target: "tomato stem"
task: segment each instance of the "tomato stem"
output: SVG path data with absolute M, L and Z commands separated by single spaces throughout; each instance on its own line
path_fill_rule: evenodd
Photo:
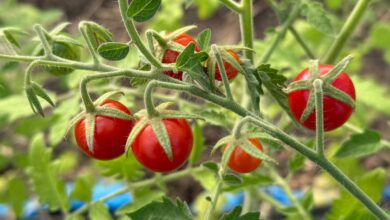
M 241 13 L 242 9 L 242 7 L 240 5 L 235 2 L 231 0 L 218 0 L 228 8 L 233 11 L 237 13 Z
M 334 63 L 338 56 L 342 50 L 345 44 L 348 39 L 353 33 L 363 16 L 370 2 L 370 0 L 359 0 L 352 12 L 345 23 L 344 24 L 337 38 L 333 43 L 327 52 L 324 58 L 323 59 L 323 63 L 331 64 Z
M 152 81 L 150 82 L 149 82 L 145 89 L 144 95 L 144 99 L 145 107 L 147 111 L 148 117 L 150 118 L 157 117 L 159 116 L 159 112 L 156 110 L 154 105 L 153 102 L 152 92 L 154 87 L 157 85 L 156 81 Z
M 139 50 L 152 65 L 158 68 L 162 66 L 161 62 L 148 50 L 142 41 L 138 32 L 132 19 L 127 18 L 127 14 L 126 16 L 128 5 L 128 1 L 126 0 L 119 0 L 119 6 L 122 19 L 124 25 L 131 39 Z
M 293 35 L 296 40 L 301 46 L 302 48 L 305 52 L 307 56 L 311 59 L 316 59 L 316 57 L 312 50 L 310 48 L 305 42 L 293 26 L 290 26 L 289 29 L 290 33 Z
M 267 63 L 275 49 L 276 49 L 280 42 L 283 38 L 288 30 L 295 20 L 300 14 L 300 5 L 298 2 L 297 4 L 292 10 L 292 11 L 286 20 L 283 24 L 281 29 L 279 31 L 271 44 L 266 50 L 260 60 L 260 64 L 262 64 Z
M 320 157 L 324 157 L 324 136 L 325 130 L 324 132 L 323 111 L 323 91 L 322 87 L 323 81 L 320 79 L 315 79 L 313 83 L 314 90 L 315 94 L 315 102 L 316 122 L 316 149 Z
M 96 52 L 93 46 L 92 45 L 92 38 L 91 40 L 90 35 L 87 34 L 86 25 L 86 24 L 83 20 L 79 25 L 79 30 L 87 44 L 89 52 L 93 59 L 94 64 L 97 65 L 101 62 L 100 61 Z
M 229 100 L 234 100 L 231 90 L 229 81 L 227 75 L 223 60 L 221 56 L 220 52 L 216 45 L 212 45 L 211 47 L 213 52 L 215 55 L 216 59 L 219 69 L 223 82 L 226 93 Z
M 53 55 L 50 44 L 49 43 L 45 35 L 43 27 L 41 25 L 37 24 L 38 25 L 34 25 L 34 27 L 33 27 L 39 38 L 42 44 L 43 50 L 44 48 L 45 55 L 47 58 L 51 58 Z
M 253 49 L 253 39 L 254 35 L 253 30 L 253 4 L 252 0 L 242 0 L 240 14 L 239 12 L 240 24 L 241 32 L 241 36 L 244 46 L 248 48 Z M 253 64 L 254 59 L 252 50 L 244 50 L 244 54 L 246 58 L 248 58 Z

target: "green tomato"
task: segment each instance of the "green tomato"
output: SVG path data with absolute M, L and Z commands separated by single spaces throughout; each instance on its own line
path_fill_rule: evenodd
M 53 54 L 62 58 L 76 61 L 80 60 L 79 50 L 78 50 L 77 46 L 72 45 L 64 42 L 54 42 L 52 46 L 52 50 Z M 57 67 L 45 65 L 44 68 L 47 72 L 58 76 L 65 75 L 69 74 L 75 70 L 73 68 Z M 43 51 L 39 54 L 43 55 Z

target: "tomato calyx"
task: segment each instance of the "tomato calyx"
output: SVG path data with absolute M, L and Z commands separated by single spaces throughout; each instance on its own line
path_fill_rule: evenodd
M 65 136 L 69 131 L 69 130 L 81 120 L 85 119 L 85 135 L 89 151 L 93 153 L 94 151 L 94 139 L 96 119 L 97 116 L 103 116 L 125 120 L 135 120 L 135 117 L 117 109 L 105 107 L 100 106 L 111 97 L 115 95 L 119 94 L 123 95 L 123 93 L 118 91 L 113 91 L 104 94 L 97 99 L 93 103 L 93 108 L 88 110 L 85 109 L 73 118 L 70 122 L 67 129 Z
M 161 104 L 155 108 L 155 115 L 149 115 L 146 109 L 141 110 L 134 114 L 138 119 L 137 123 L 136 123 L 128 137 L 125 147 L 126 156 L 127 155 L 133 143 L 138 135 L 145 127 L 150 125 L 155 133 L 157 138 L 165 153 L 169 160 L 172 161 L 173 159 L 172 147 L 170 141 L 169 135 L 163 122 L 165 118 L 166 119 L 202 119 L 201 117 L 193 114 L 184 113 L 179 111 L 171 110 L 167 109 L 173 104 L 169 102 Z
M 353 109 L 355 108 L 355 100 L 350 96 L 344 92 L 337 88 L 332 85 L 332 84 L 343 72 L 351 60 L 353 56 L 347 56 L 333 67 L 327 74 L 321 75 L 319 73 L 319 65 L 318 60 L 310 60 L 309 71 L 310 75 L 309 79 L 292 82 L 284 91 L 288 94 L 297 91 L 302 90 L 306 90 L 310 91 L 310 94 L 307 103 L 306 107 L 303 112 L 299 120 L 301 122 L 306 121 L 315 108 L 315 101 L 314 82 L 320 80 L 322 83 L 322 87 L 324 95 L 331 97 L 344 103 L 348 105 Z
M 272 163 L 277 164 L 277 161 L 272 158 L 257 148 L 250 140 L 255 138 L 265 140 L 274 143 L 279 142 L 278 140 L 264 133 L 257 132 L 253 133 L 248 133 L 244 135 L 240 135 L 239 137 L 235 137 L 235 135 L 230 135 L 223 138 L 218 141 L 214 146 L 211 154 L 214 154 L 216 150 L 221 149 L 219 148 L 224 147 L 224 152 L 222 158 L 221 165 L 222 163 L 222 169 L 226 169 L 229 160 L 236 148 L 241 148 L 245 152 L 255 158 Z
M 209 54 L 209 58 L 207 61 L 207 70 L 210 80 L 213 84 L 217 80 L 223 82 L 224 74 L 229 81 L 235 78 L 238 72 L 244 73 L 245 72 L 241 64 L 240 59 L 235 52 L 236 48 L 225 47 L 223 46 L 212 45 L 211 48 L 212 48 Z M 242 49 L 241 47 L 237 49 Z

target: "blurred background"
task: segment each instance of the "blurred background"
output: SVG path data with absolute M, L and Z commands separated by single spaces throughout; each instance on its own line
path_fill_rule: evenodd
M 30 211 L 34 214 L 30 219 L 61 219 L 61 215 L 55 212 L 49 215 L 37 204 L 36 192 L 26 170 L 31 169 L 30 148 L 38 133 L 44 133 L 41 142 L 53 148 L 53 156 L 60 165 L 58 177 L 61 181 L 70 183 L 75 182 L 83 175 L 94 180 L 92 185 L 101 183 L 101 176 L 108 176 L 112 179 L 132 181 L 152 176 L 150 172 L 142 173 L 142 168 L 131 159 L 126 162 L 120 161 L 111 165 L 92 161 L 79 152 L 71 138 L 63 138 L 67 121 L 79 111 L 79 100 L 69 98 L 78 95 L 78 84 L 82 75 L 77 71 L 69 76 L 59 77 L 46 74 L 35 74 L 34 79 L 42 84 L 60 104 L 54 109 L 46 109 L 47 117 L 41 118 L 33 114 L 23 93 L 23 74 L 26 64 L 0 62 L 0 202 L 6 205 L 0 207 L 5 214 L 2 219 L 12 219 L 18 217 L 28 219 Z M 390 146 L 384 147 L 382 142 L 390 139 L 390 1 L 373 0 L 361 23 L 343 51 L 341 58 L 348 54 L 353 54 L 354 58 L 347 70 L 356 85 L 358 101 L 357 108 L 348 128 L 341 128 L 329 134 L 328 153 L 336 164 L 353 179 L 358 179 L 366 172 L 381 168 L 381 174 L 374 175 L 374 179 L 366 178 L 367 188 L 377 187 L 383 207 L 390 208 L 390 192 L 386 193 L 384 183 L 389 184 Z M 78 23 L 83 20 L 92 20 L 108 28 L 113 34 L 115 40 L 124 42 L 129 39 L 123 27 L 116 0 L 0 0 L 0 28 L 7 26 L 19 27 L 32 34 L 32 24 L 40 23 L 49 30 L 61 22 L 67 21 L 72 23 L 65 32 L 82 42 L 77 29 Z M 149 23 L 139 25 L 140 30 L 151 28 L 160 31 L 172 31 L 182 26 L 195 24 L 199 27 L 190 33 L 195 35 L 205 28 L 212 28 L 212 42 L 224 45 L 236 44 L 240 42 L 239 22 L 236 15 L 220 5 L 217 0 L 193 0 L 190 6 L 186 0 L 163 0 L 161 9 Z M 340 190 L 330 177 L 320 171 L 314 164 L 304 160 L 291 150 L 276 149 L 269 150 L 271 155 L 279 161 L 277 168 L 282 177 L 288 176 L 288 184 L 299 195 L 309 191 L 313 192 L 315 212 L 319 212 L 318 218 L 337 219 L 339 210 L 332 209 L 331 203 L 335 201 L 349 207 L 344 197 L 340 197 Z M 306 21 L 303 16 L 295 22 L 294 26 L 319 59 L 328 48 L 357 1 L 325 0 L 319 2 L 326 11 L 332 28 L 319 28 Z M 307 65 L 309 59 L 291 34 L 288 34 L 268 62 L 290 80 Z M 265 0 L 254 0 L 255 42 L 256 59 L 260 58 L 278 30 L 279 17 Z M 199 138 L 204 146 L 204 152 L 198 163 L 207 160 L 218 160 L 219 155 L 211 159 L 209 155 L 212 146 L 229 132 L 223 126 L 231 126 L 236 116 L 213 109 L 203 114 L 211 119 L 209 124 L 201 123 L 196 129 L 200 130 Z M 167 184 L 166 188 L 157 192 L 166 191 L 171 198 L 179 196 L 200 213 L 204 204 L 199 197 L 213 178 L 198 178 L 187 178 Z M 262 101 L 265 117 L 299 137 L 308 144 L 312 145 L 312 134 L 292 128 L 289 120 L 270 97 L 265 97 Z M 350 137 L 355 133 L 365 133 L 368 128 L 380 137 L 373 141 L 366 136 L 359 140 L 364 149 L 370 149 L 359 155 L 347 156 L 335 156 L 341 145 L 354 144 L 356 140 Z M 243 202 L 241 190 L 233 188 L 231 197 L 227 196 L 220 208 L 222 213 L 229 201 Z M 134 49 L 126 59 L 118 63 L 119 66 L 133 67 L 137 65 L 138 59 Z M 30 43 L 26 38 L 18 52 L 30 55 L 38 42 Z M 139 109 L 140 97 L 130 97 L 120 99 L 130 108 Z M 262 205 L 262 210 L 272 219 L 283 219 L 272 206 Z M 285 194 L 277 189 L 267 188 L 275 198 L 285 199 Z M 107 83 L 96 84 L 93 91 L 107 90 Z M 288 14 L 288 8 L 284 1 L 279 1 L 280 9 Z M 192 106 L 179 102 L 180 109 L 192 111 Z M 129 85 L 122 81 L 112 81 L 108 86 Z M 133 170 L 117 171 L 124 163 Z M 237 79 L 232 86 L 238 89 L 243 83 Z M 84 60 L 89 60 L 88 55 L 85 50 L 82 56 Z M 264 188 L 274 184 L 264 181 Z M 155 189 L 144 193 L 150 196 Z M 220 119 L 221 115 L 233 120 Z M 35 207 L 30 210 L 25 204 Z

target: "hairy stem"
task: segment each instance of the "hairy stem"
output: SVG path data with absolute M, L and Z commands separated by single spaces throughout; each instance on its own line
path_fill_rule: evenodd
M 314 88 L 315 96 L 315 102 L 316 122 L 316 149 L 318 153 L 319 156 L 323 157 L 324 155 L 324 145 L 325 139 L 324 141 L 324 136 L 325 130 L 324 132 L 323 111 L 323 94 L 322 83 L 323 83 L 321 79 L 316 79 L 313 84 Z
M 370 2 L 370 0 L 359 0 L 359 1 L 354 8 L 352 12 L 345 23 L 344 24 L 337 38 L 333 43 L 331 47 L 330 47 L 323 60 L 324 63 L 332 64 L 335 61 L 342 50 L 345 44 L 349 37 L 350 37 L 362 18 Z
M 253 35 L 254 37 L 253 28 L 253 4 L 252 0 L 242 0 L 242 10 L 240 14 L 239 13 L 240 20 L 241 36 L 244 46 L 248 48 L 253 49 Z M 244 53 L 245 57 L 248 58 L 253 64 L 253 59 L 254 59 L 252 50 L 245 50 Z

